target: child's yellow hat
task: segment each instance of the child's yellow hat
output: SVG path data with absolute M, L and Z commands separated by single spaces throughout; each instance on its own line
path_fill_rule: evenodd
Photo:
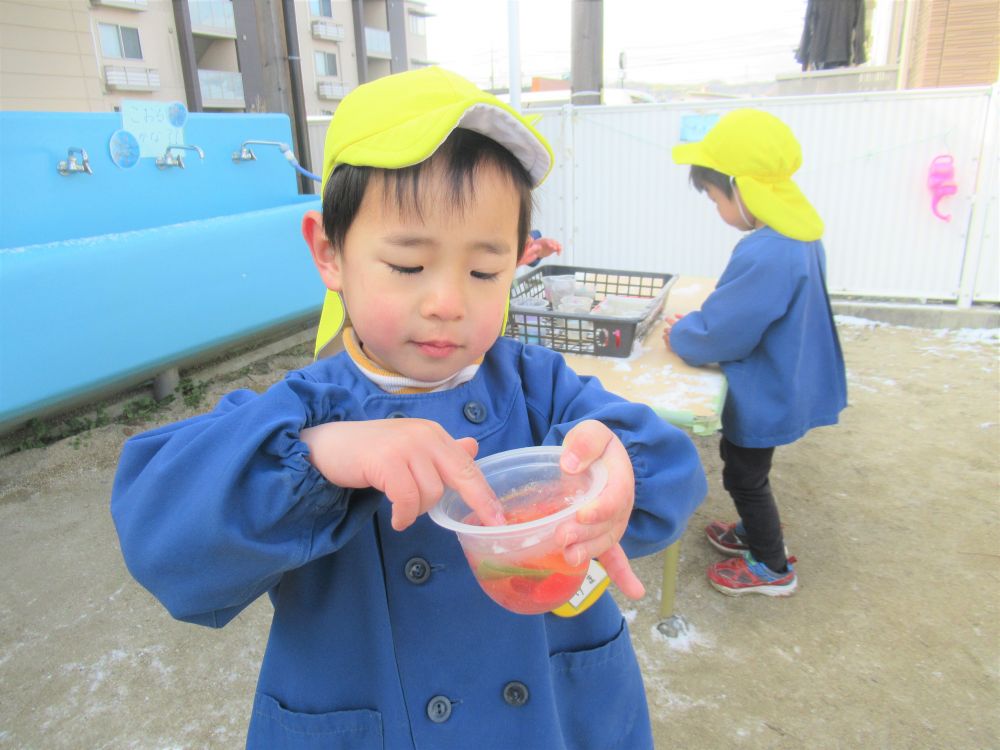
M 420 163 L 431 156 L 454 129 L 459 127 L 481 133 L 502 145 L 518 159 L 529 174 L 534 188 L 542 182 L 551 169 L 553 158 L 550 146 L 527 119 L 512 108 L 460 76 L 435 65 L 384 77 L 360 86 L 345 97 L 336 110 L 326 136 L 323 169 L 324 184 L 337 164 L 397 169 Z
M 537 187 L 551 171 L 554 155 L 547 141 L 533 126 L 532 121 L 462 77 L 434 65 L 384 77 L 362 85 L 346 96 L 336 110 L 326 135 L 322 173 L 324 194 L 328 178 L 338 164 L 394 169 L 410 166 L 428 159 L 457 127 L 475 131 L 497 142 L 513 154 L 528 172 L 533 187 Z M 328 291 L 320 321 L 315 352 L 316 356 L 337 336 L 344 322 L 344 308 L 338 294 Z
M 824 229 L 822 220 L 808 200 L 791 178 L 802 164 L 801 146 L 787 125 L 772 114 L 752 109 L 738 109 L 725 114 L 700 142 L 679 144 L 672 149 L 674 163 L 704 166 L 734 178 L 745 205 L 754 216 L 784 235 L 803 241 L 812 241 L 821 238 Z

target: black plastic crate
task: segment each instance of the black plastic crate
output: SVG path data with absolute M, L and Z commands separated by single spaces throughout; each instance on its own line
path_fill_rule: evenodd
M 658 319 L 676 277 L 668 274 L 558 265 L 543 265 L 515 280 L 512 290 L 510 310 L 505 334 L 526 343 L 540 344 L 556 351 L 614 357 L 629 357 L 635 342 L 643 338 L 651 325 Z M 582 285 L 595 290 L 595 308 L 609 296 L 616 296 L 648 299 L 650 304 L 638 314 L 630 316 L 607 316 L 600 312 L 572 313 L 530 307 L 517 302 L 527 298 L 546 300 L 544 281 L 546 277 L 574 274 L 576 286 Z

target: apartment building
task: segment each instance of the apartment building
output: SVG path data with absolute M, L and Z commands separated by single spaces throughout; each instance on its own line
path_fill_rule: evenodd
M 190 111 L 289 111 L 278 97 L 289 88 L 295 48 L 306 115 L 330 114 L 346 93 L 364 81 L 427 64 L 425 21 L 430 14 L 422 0 L 294 0 L 290 15 L 281 0 L 0 0 L 0 109 L 46 111 L 114 111 L 125 98 L 184 102 Z M 294 16 L 295 34 L 285 35 L 285 19 Z

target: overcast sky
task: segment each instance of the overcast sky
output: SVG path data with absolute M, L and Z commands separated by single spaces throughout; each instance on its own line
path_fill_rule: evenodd
M 799 70 L 793 55 L 800 39 L 807 0 L 604 0 L 605 85 L 612 85 L 619 80 L 619 53 L 625 51 L 627 80 L 657 83 L 695 83 L 715 79 L 733 82 L 773 80 L 775 74 Z M 481 84 L 506 87 L 508 76 L 508 0 L 428 0 L 427 8 L 437 15 L 427 19 L 428 58 Z M 522 80 L 526 86 L 533 74 L 560 78 L 570 71 L 571 0 L 521 0 L 519 7 Z

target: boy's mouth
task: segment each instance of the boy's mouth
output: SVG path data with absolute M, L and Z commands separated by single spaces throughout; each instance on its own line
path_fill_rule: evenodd
M 415 341 L 414 343 L 421 352 L 425 355 L 434 358 L 444 358 L 451 355 L 460 348 L 459 345 L 452 342 L 441 340 L 430 340 L 426 341 Z

